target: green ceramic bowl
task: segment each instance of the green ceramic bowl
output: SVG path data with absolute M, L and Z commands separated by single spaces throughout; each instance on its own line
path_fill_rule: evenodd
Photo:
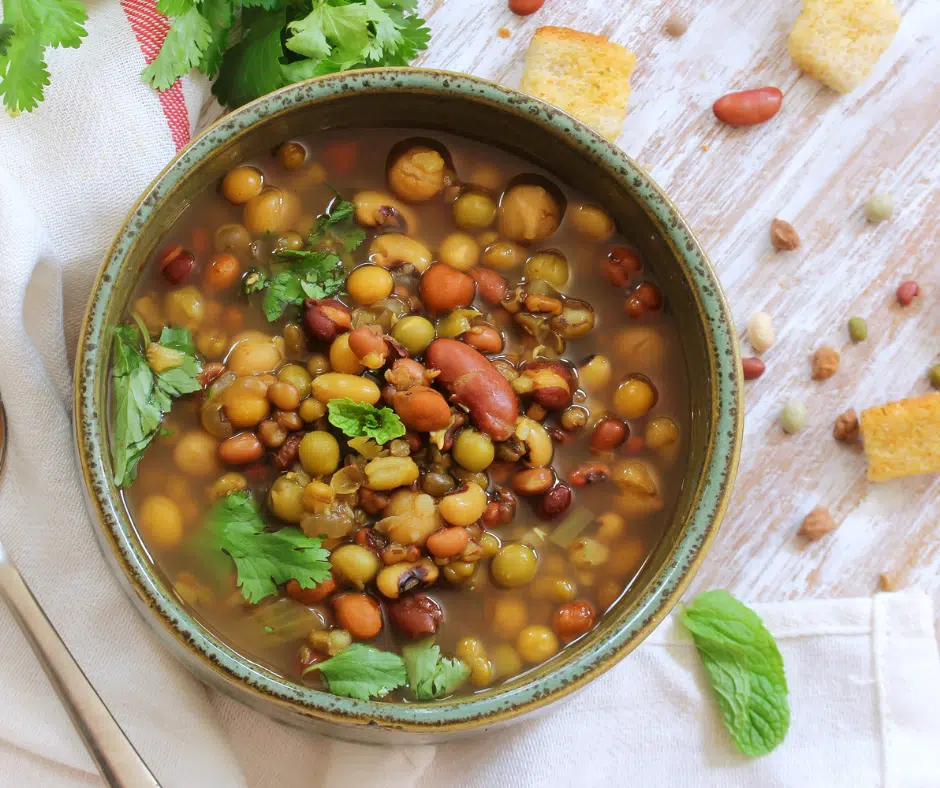
M 157 178 L 132 209 L 99 271 L 82 330 L 76 367 L 75 419 L 77 448 L 96 531 L 114 570 L 149 623 L 178 657 L 204 681 L 270 715 L 329 734 L 366 741 L 420 743 L 507 722 L 561 699 L 607 670 L 637 646 L 669 612 L 693 576 L 719 526 L 734 479 L 742 435 L 741 376 L 735 330 L 718 281 L 704 253 L 680 214 L 650 177 L 623 152 L 568 115 L 540 101 L 489 82 L 454 73 L 407 69 L 387 69 L 347 73 L 293 85 L 256 101 L 223 118 L 184 149 Z M 283 139 L 321 129 L 385 126 L 449 131 L 469 136 L 530 159 L 606 207 L 652 264 L 678 320 L 692 388 L 691 456 L 673 523 L 625 596 L 586 637 L 523 677 L 471 696 L 426 704 L 365 702 L 337 697 L 285 680 L 237 653 L 187 610 L 152 565 L 114 486 L 108 448 L 108 398 L 111 346 L 109 328 L 121 319 L 141 271 L 168 225 L 207 184 L 215 183 L 229 167 Z

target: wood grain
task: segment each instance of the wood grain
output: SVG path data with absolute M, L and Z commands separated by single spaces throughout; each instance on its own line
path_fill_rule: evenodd
M 761 379 L 747 384 L 745 441 L 734 497 L 720 534 L 692 589 L 724 587 L 748 600 L 869 595 L 877 589 L 879 572 L 900 570 L 907 584 L 930 591 L 940 612 L 940 477 L 934 475 L 875 485 L 866 483 L 862 451 L 833 441 L 831 424 L 839 413 L 928 391 L 927 368 L 940 359 L 940 272 L 937 217 L 940 180 L 940 36 L 940 4 L 933 0 L 898 1 L 904 20 L 894 43 L 859 90 L 843 97 L 800 73 L 786 53 L 786 34 L 799 12 L 799 2 L 735 0 L 615 3 L 608 0 L 548 0 L 542 10 L 527 18 L 512 16 L 503 0 L 439 0 L 420 4 L 433 33 L 430 49 L 414 64 L 463 71 L 517 87 L 528 40 L 539 25 L 560 25 L 603 34 L 635 51 L 638 57 L 630 106 L 619 144 L 665 188 L 690 222 L 719 273 L 740 329 L 751 312 L 764 309 L 774 317 L 778 342 L 763 356 L 768 369 Z M 765 126 L 731 129 L 714 120 L 710 104 L 727 91 L 774 84 L 786 94 L 780 114 Z M 842 527 L 811 545 L 796 535 L 803 516 L 817 505 L 828 506 Z M 831 344 L 842 352 L 841 370 L 830 381 L 812 382 L 808 357 L 820 344 Z M 808 428 L 786 437 L 776 424 L 777 413 L 788 398 L 804 400 L 810 413 Z M 897 207 L 894 220 L 877 226 L 866 224 L 861 206 L 874 191 L 890 191 Z M 777 254 L 769 243 L 769 225 L 774 216 L 793 222 L 803 241 L 797 251 Z M 897 284 L 908 277 L 921 282 L 921 297 L 904 310 L 893 299 Z M 856 346 L 849 341 L 845 322 L 855 314 L 867 319 L 870 339 Z M 677 40 L 662 31 L 671 12 L 689 19 L 688 32 Z M 502 26 L 512 31 L 508 39 L 497 35 Z

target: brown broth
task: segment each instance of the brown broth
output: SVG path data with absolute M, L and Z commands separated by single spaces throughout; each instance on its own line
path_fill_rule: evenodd
M 633 321 L 624 314 L 625 290 L 614 289 L 600 273 L 599 262 L 611 246 L 630 243 L 629 227 L 602 244 L 586 240 L 572 227 L 570 207 L 584 199 L 523 159 L 454 135 L 434 132 L 433 138 L 450 152 L 456 172 L 464 178 L 481 166 L 495 167 L 503 184 L 522 173 L 541 173 L 560 186 L 568 201 L 569 212 L 557 233 L 529 250 L 558 249 L 568 258 L 571 275 L 563 294 L 590 302 L 597 314 L 596 328 L 585 338 L 569 342 L 563 357 L 577 365 L 592 354 L 603 353 L 612 361 L 615 382 L 635 372 L 649 376 L 658 391 L 658 401 L 647 415 L 629 423 L 632 436 L 642 436 L 650 419 L 666 415 L 678 425 L 681 439 L 671 461 L 647 448 L 638 456 L 656 472 L 664 506 L 653 514 L 628 520 L 623 537 L 611 545 L 612 559 L 597 572 L 581 572 L 571 566 L 566 552 L 548 540 L 536 547 L 540 560 L 538 577 L 565 577 L 577 583 L 576 599 L 589 601 L 601 613 L 628 587 L 658 542 L 673 515 L 687 459 L 686 443 L 690 417 L 686 366 L 667 301 L 664 309 Z M 170 434 L 158 435 L 140 463 L 137 481 L 124 492 L 127 507 L 135 521 L 147 495 L 165 494 L 181 505 L 187 537 L 201 529 L 212 502 L 207 490 L 226 468 L 202 478 L 189 478 L 174 464 L 173 449 L 182 431 L 200 428 L 201 393 L 178 399 L 164 422 Z M 481 639 L 490 657 L 492 648 L 505 641 L 491 633 L 487 620 L 501 597 L 525 599 L 529 623 L 550 626 L 558 602 L 534 597 L 533 586 L 504 591 L 492 583 L 483 558 L 473 590 L 451 585 L 443 577 L 427 591 L 441 604 L 445 617 L 436 638 L 444 654 L 452 656 L 459 640 L 471 636 Z M 299 680 L 295 659 L 305 634 L 283 638 L 282 631 L 266 631 L 264 617 L 275 597 L 254 606 L 244 603 L 233 585 L 229 594 L 209 600 L 188 600 L 203 623 L 245 656 L 290 679 Z M 399 140 L 428 133 L 397 130 L 320 133 L 302 141 L 308 151 L 307 162 L 324 162 L 323 151 L 331 142 L 352 139 L 359 144 L 355 167 L 347 173 L 327 172 L 328 182 L 348 200 L 360 189 L 386 190 L 386 154 Z M 192 250 L 201 266 L 214 251 L 214 229 L 225 223 L 241 223 L 243 207 L 229 203 L 213 184 L 170 227 L 158 252 L 177 243 Z M 312 183 L 310 167 L 291 172 L 282 169 L 273 155 L 248 162 L 264 172 L 265 182 L 293 191 L 302 203 L 304 214 L 323 213 L 334 193 L 326 183 Z M 418 237 L 433 251 L 446 234 L 455 230 L 450 204 L 439 198 L 411 205 L 421 220 Z M 206 569 L 183 547 L 164 550 L 153 545 L 142 528 L 138 530 L 156 565 L 172 584 L 187 572 L 204 582 Z M 556 448 L 553 466 L 560 480 L 581 462 L 599 459 L 588 450 L 590 431 L 587 427 Z M 268 324 L 260 310 L 258 297 L 249 303 L 238 286 L 216 297 L 226 306 L 236 306 L 244 315 L 244 327 L 273 333 L 282 331 L 287 319 Z M 521 539 L 535 527 L 550 534 L 559 522 L 541 523 L 528 499 L 520 499 L 515 521 L 492 531 L 505 543 Z M 609 481 L 575 490 L 571 511 L 584 506 L 595 515 L 614 510 L 615 485 Z M 622 331 L 651 331 L 661 340 L 656 361 L 624 353 Z M 140 281 L 135 298 L 153 293 L 160 300 L 171 288 L 153 263 Z M 269 465 L 250 481 L 254 499 L 260 503 L 277 472 Z M 387 621 L 374 646 L 395 650 L 405 642 Z M 372 234 L 351 256 L 357 264 L 365 260 Z M 656 261 L 646 261 L 640 278 L 654 281 Z M 522 267 L 503 273 L 511 287 L 522 275 Z M 323 620 L 331 620 L 328 603 L 318 607 Z M 593 536 L 597 526 L 591 523 L 580 535 Z M 500 309 L 474 303 L 485 314 Z M 319 686 L 316 677 L 306 678 L 310 686 Z M 243 271 L 253 263 L 242 256 Z M 521 331 L 510 323 L 506 333 Z M 612 385 L 602 398 L 609 403 Z M 468 682 L 462 691 L 478 690 Z M 196 275 L 187 284 L 201 285 Z M 614 454 L 623 460 L 623 446 Z M 279 522 L 267 513 L 268 524 Z M 510 339 L 507 350 L 519 345 Z M 557 425 L 557 415 L 546 420 Z

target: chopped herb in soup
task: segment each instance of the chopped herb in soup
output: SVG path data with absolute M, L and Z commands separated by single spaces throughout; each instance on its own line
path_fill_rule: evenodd
M 430 138 L 387 130 L 329 133 L 285 142 L 271 155 L 236 166 L 183 213 L 153 255 L 123 324 L 114 329 L 110 426 L 114 474 L 141 538 L 183 602 L 234 648 L 290 679 L 343 696 L 425 701 L 498 685 L 538 665 L 590 632 L 635 578 L 672 516 L 684 469 L 689 418 L 685 366 L 667 302 L 625 228 L 542 170 L 503 152 L 448 134 Z

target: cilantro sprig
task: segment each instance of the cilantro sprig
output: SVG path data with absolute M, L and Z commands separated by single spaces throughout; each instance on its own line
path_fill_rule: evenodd
M 364 700 L 374 697 L 383 697 L 393 690 L 405 684 L 407 680 L 405 664 L 400 656 L 391 652 L 384 651 L 359 643 L 354 643 L 326 661 L 314 664 L 305 669 L 304 674 L 318 670 L 326 681 L 331 692 L 338 695 Z
M 77 48 L 86 34 L 84 25 L 88 18 L 86 8 L 77 0 L 3 0 L 3 22 L 0 26 L 0 95 L 8 113 L 14 115 L 35 109 L 44 97 L 44 88 L 50 84 L 50 76 L 45 58 L 45 49 L 52 47 Z
M 328 404 L 328 419 L 331 424 L 339 429 L 350 438 L 365 437 L 374 439 L 379 445 L 404 435 L 407 430 L 396 413 L 388 407 L 378 408 L 371 404 L 355 402 L 351 398 L 331 399 Z
M 402 651 L 409 685 L 417 700 L 431 700 L 451 694 L 470 676 L 470 668 L 461 660 L 440 657 L 440 649 L 433 641 L 432 637 L 415 644 L 403 646 Z
M 287 526 L 275 531 L 265 531 L 265 524 L 249 493 L 245 492 L 234 492 L 216 502 L 210 512 L 205 530 L 196 536 L 195 552 L 206 558 L 213 568 L 223 571 L 227 569 L 222 553 L 227 554 L 235 564 L 238 585 L 244 598 L 251 604 L 277 593 L 277 586 L 295 578 L 303 588 L 310 588 L 330 578 L 329 554 L 321 545 L 321 539 L 309 537 L 296 527 Z
M 725 724 L 739 750 L 750 758 L 767 754 L 782 742 L 789 728 L 790 714 L 787 683 L 782 658 L 775 641 L 757 614 L 723 590 L 713 590 L 699 594 L 682 612 L 682 621 L 691 633 L 715 695 Z
M 164 327 L 158 342 L 150 342 L 147 328 L 123 324 L 114 329 L 114 358 L 112 376 L 114 426 L 111 436 L 111 445 L 115 484 L 119 487 L 129 486 L 135 480 L 137 466 L 144 452 L 157 434 L 164 415 L 170 410 L 174 398 L 200 390 L 202 386 L 196 377 L 202 372 L 188 329 Z
M 275 256 L 275 262 L 290 266 L 269 277 L 259 270 L 250 271 L 242 286 L 246 294 L 263 292 L 262 308 L 268 321 L 275 321 L 281 317 L 288 306 L 300 306 L 306 298 L 323 299 L 340 291 L 345 280 L 345 271 L 340 258 L 330 252 L 290 250 L 280 250 Z
M 343 199 L 337 195 L 326 214 L 318 217 L 316 224 L 312 230 L 308 242 L 310 246 L 317 247 L 324 246 L 333 249 L 341 248 L 347 252 L 352 252 L 365 240 L 366 234 L 364 230 L 356 224 L 354 219 L 355 207 L 353 203 Z

